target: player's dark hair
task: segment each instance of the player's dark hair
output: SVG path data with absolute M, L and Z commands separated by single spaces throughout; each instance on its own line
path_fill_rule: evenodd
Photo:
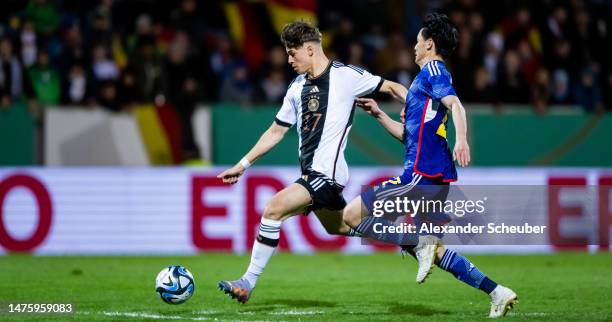
M 440 55 L 444 59 L 448 58 L 458 45 L 458 31 L 451 23 L 446 15 L 438 13 L 430 13 L 426 18 L 421 31 L 422 35 L 425 40 L 429 39 L 433 39 L 436 47 L 436 53 Z
M 312 41 L 320 43 L 323 37 L 317 27 L 306 21 L 300 20 L 289 24 L 285 25 L 281 33 L 281 41 L 283 45 L 287 48 L 297 48 L 301 47 L 304 43 Z

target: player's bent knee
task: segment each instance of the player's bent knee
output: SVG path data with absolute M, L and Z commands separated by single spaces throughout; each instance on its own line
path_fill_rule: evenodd
M 346 209 L 343 213 L 343 221 L 349 226 L 353 228 L 355 228 L 361 221 L 361 214 L 360 212 L 350 211 L 350 209 Z
M 281 207 L 280 207 L 273 205 L 267 205 L 265 208 L 262 216 L 267 219 L 275 220 L 279 221 L 283 219 L 284 215 L 285 215 Z

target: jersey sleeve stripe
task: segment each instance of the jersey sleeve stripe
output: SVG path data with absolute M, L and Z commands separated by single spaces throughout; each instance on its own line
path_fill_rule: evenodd
M 289 84 L 287 88 L 288 91 L 294 83 L 295 82 L 296 82 L 301 75 L 299 75 L 295 77 Z
M 292 127 L 292 124 L 279 120 L 281 119 L 275 118 L 275 123 L 276 123 L 281 126 L 286 127 Z
M 364 70 L 352 65 L 346 65 L 343 67 L 347 67 L 355 71 L 361 75 L 363 75 L 364 71 Z
M 441 75 L 440 68 L 439 70 L 438 62 L 436 61 L 434 61 L 434 67 L 437 73 L 437 75 Z
M 383 84 L 385 80 L 382 76 L 378 84 L 372 93 L 374 94 L 378 93 Z

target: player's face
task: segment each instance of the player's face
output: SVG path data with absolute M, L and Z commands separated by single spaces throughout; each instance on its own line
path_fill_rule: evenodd
M 285 48 L 288 55 L 288 62 L 297 74 L 302 74 L 306 72 L 310 69 L 310 62 L 311 54 L 310 56 L 306 44 L 298 48 Z
M 425 58 L 426 54 L 427 54 L 428 46 L 431 46 L 430 42 L 433 41 L 430 39 L 426 40 L 424 39 L 422 33 L 422 29 L 418 34 L 417 38 L 417 42 L 414 48 L 415 52 L 415 61 L 419 66 L 421 61 Z

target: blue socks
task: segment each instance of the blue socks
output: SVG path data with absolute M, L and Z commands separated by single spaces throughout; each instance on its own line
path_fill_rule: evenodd
M 467 259 L 461 255 L 451 250 L 447 249 L 444 254 L 438 265 L 439 267 L 452 274 L 458 279 L 475 288 L 482 290 L 488 294 L 492 292 L 498 284 L 491 280 Z
M 437 265 L 444 270 L 454 275 L 456 278 L 473 287 L 481 290 L 488 294 L 494 290 L 497 284 L 490 279 L 467 259 L 461 255 L 451 250 L 447 249 L 442 258 Z M 364 236 L 387 243 L 398 245 L 411 245 L 413 246 L 418 244 L 418 234 L 387 233 L 381 232 L 383 226 L 389 227 L 396 226 L 393 222 L 383 217 L 367 216 L 361 222 L 355 229 L 351 229 L 348 236 Z

